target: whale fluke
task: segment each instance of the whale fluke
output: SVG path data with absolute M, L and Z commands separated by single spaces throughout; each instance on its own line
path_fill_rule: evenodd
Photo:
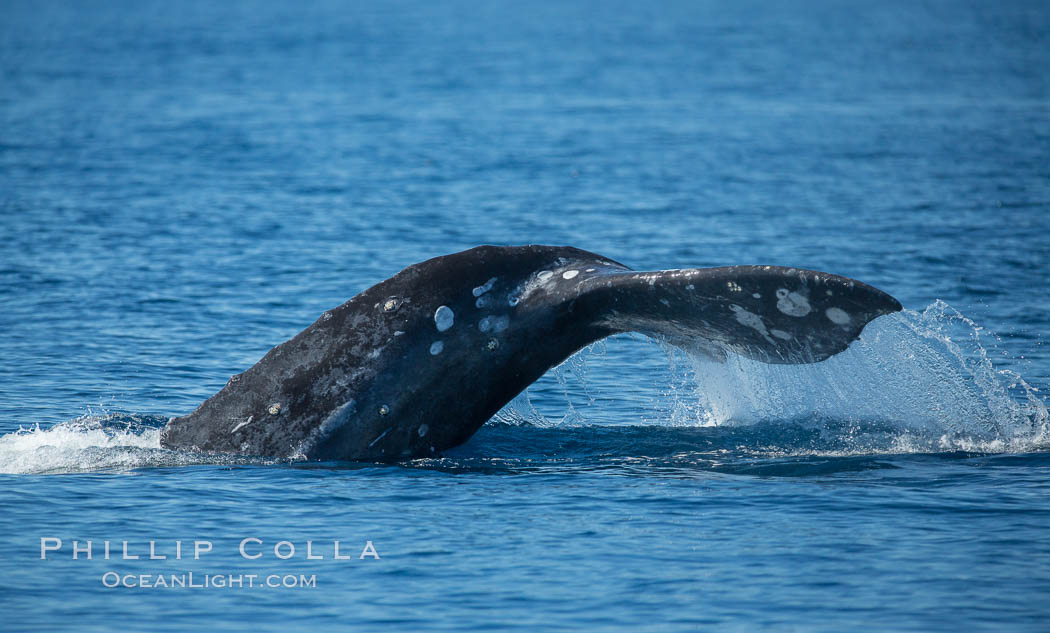
M 498 410 L 550 368 L 588 344 L 612 334 L 637 331 L 719 360 L 731 352 L 767 363 L 815 363 L 846 349 L 872 319 L 902 309 L 895 298 L 867 284 L 828 273 L 772 266 L 747 266 L 636 272 L 611 259 L 571 247 L 531 246 L 513 247 L 483 246 L 413 265 L 324 314 L 297 336 L 279 345 L 190 414 L 172 419 L 162 431 L 161 444 L 167 448 L 306 459 L 387 461 L 432 456 L 464 442 Z
M 581 293 L 597 305 L 599 323 L 615 332 L 636 331 L 720 360 L 729 352 L 767 363 L 796 364 L 819 362 L 846 349 L 873 318 L 901 310 L 899 302 L 886 293 L 855 280 L 816 271 L 770 266 L 736 266 L 715 268 L 675 270 L 640 273 L 609 273 L 592 277 L 582 284 Z

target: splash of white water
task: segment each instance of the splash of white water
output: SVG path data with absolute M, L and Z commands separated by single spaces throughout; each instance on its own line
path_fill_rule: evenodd
M 848 350 L 820 363 L 808 365 L 770 365 L 733 355 L 724 363 L 716 363 L 667 346 L 667 384 L 662 401 L 651 401 L 648 411 L 640 411 L 648 423 L 677 426 L 751 425 L 758 423 L 788 423 L 823 427 L 841 448 L 844 433 L 848 433 L 849 452 L 880 452 L 899 453 L 937 451 L 1021 452 L 1044 449 L 1050 441 L 1050 416 L 1040 393 L 1012 371 L 994 368 L 982 339 L 981 328 L 941 300 L 921 312 L 907 311 L 875 320 Z M 585 351 L 553 372 L 570 408 L 565 420 L 586 421 L 588 404 L 608 405 L 608 397 L 583 384 L 587 402 L 582 403 L 570 379 L 587 383 L 586 363 L 595 355 Z M 505 421 L 549 426 L 558 424 L 540 414 L 525 395 L 506 408 Z
M 141 467 L 162 467 L 209 463 L 229 464 L 236 463 L 255 463 L 259 461 L 234 456 L 212 455 L 172 451 L 160 448 L 160 429 L 155 419 L 152 424 L 145 424 L 140 417 L 118 414 L 90 414 L 46 428 L 36 425 L 0 436 L 0 474 L 54 474 L 93 471 L 124 471 Z
M 88 415 L 44 429 L 37 425 L 0 436 L 0 473 L 41 473 L 107 469 L 125 469 L 141 464 L 145 453 L 152 449 L 159 449 L 159 429 L 127 427 L 121 430 L 102 426 L 106 416 Z
M 675 416 L 697 416 L 709 425 L 752 423 L 777 419 L 831 419 L 888 424 L 911 436 L 938 437 L 943 448 L 1004 451 L 1025 450 L 1044 444 L 1048 440 L 1048 411 L 1037 391 L 1012 371 L 995 369 L 981 340 L 980 327 L 940 300 L 921 313 L 909 311 L 874 321 L 847 351 L 815 365 L 768 365 L 734 356 L 721 365 L 694 359 L 696 408 L 679 406 Z

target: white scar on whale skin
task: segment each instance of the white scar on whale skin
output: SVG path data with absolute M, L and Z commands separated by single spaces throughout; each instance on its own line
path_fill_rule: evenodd
M 473 289 L 472 293 L 474 297 L 479 297 L 491 290 L 497 280 L 497 277 L 492 277 L 484 284 Z
M 393 428 L 391 427 L 389 428 L 388 428 L 381 434 L 371 442 L 368 446 L 371 447 L 373 446 L 389 433 L 389 431 Z
M 729 307 L 735 314 L 736 320 L 743 325 L 754 329 L 759 332 L 767 342 L 776 345 L 775 341 L 771 338 L 769 332 L 760 316 L 734 304 Z
M 507 329 L 510 321 L 508 316 L 504 315 L 498 316 L 488 316 L 484 318 L 479 322 L 478 327 L 481 332 L 494 332 L 498 333 Z
M 255 416 L 249 416 L 249 418 L 235 426 L 231 431 L 232 434 L 236 432 L 243 427 L 246 426 L 252 422 Z
M 807 315 L 811 311 L 811 307 L 806 297 L 798 292 L 790 292 L 784 288 L 780 288 L 775 292 L 778 298 L 777 305 L 778 310 L 787 315 L 795 317 L 802 317 Z
M 829 320 L 838 325 L 849 325 L 851 321 L 851 316 L 845 311 L 836 307 L 830 307 L 825 310 L 825 314 Z
M 451 328 L 454 323 L 454 312 L 448 306 L 442 305 L 435 310 L 434 318 L 435 324 L 438 331 L 443 332 Z
M 351 416 L 356 410 L 356 400 L 350 399 L 327 417 L 315 432 L 321 436 L 325 436 L 333 430 L 340 427 L 348 422 Z

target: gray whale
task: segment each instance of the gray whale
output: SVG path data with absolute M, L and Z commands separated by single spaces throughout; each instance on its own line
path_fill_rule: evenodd
M 611 259 L 575 248 L 531 245 L 518 247 L 482 246 L 415 264 L 322 315 L 300 334 L 276 347 L 188 415 L 172 418 L 161 432 L 161 444 L 166 448 L 318 460 L 392 461 L 433 456 L 467 441 L 491 416 L 544 373 L 586 345 L 613 334 L 636 331 L 719 360 L 731 352 L 768 363 L 816 363 L 846 349 L 873 318 L 901 310 L 899 301 L 870 285 L 829 273 L 773 266 L 741 266 L 637 272 Z

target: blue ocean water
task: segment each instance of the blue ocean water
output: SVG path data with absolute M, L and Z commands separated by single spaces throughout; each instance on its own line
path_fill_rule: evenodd
M 6 2 L 0 4 L 0 501 L 0 605 L 4 630 L 449 630 L 643 631 L 1045 630 L 1050 611 L 1050 442 L 1045 395 L 1050 383 L 1050 10 L 1044 2 L 526 2 Z M 813 366 L 768 366 L 736 358 L 718 366 L 635 335 L 617 337 L 589 348 L 545 376 L 464 445 L 438 458 L 397 464 L 291 463 L 160 450 L 158 432 L 169 416 L 184 414 L 320 314 L 413 262 L 480 244 L 570 243 L 641 269 L 738 264 L 777 264 L 826 270 L 875 284 L 903 301 L 905 312 L 876 320 L 848 352 Z

